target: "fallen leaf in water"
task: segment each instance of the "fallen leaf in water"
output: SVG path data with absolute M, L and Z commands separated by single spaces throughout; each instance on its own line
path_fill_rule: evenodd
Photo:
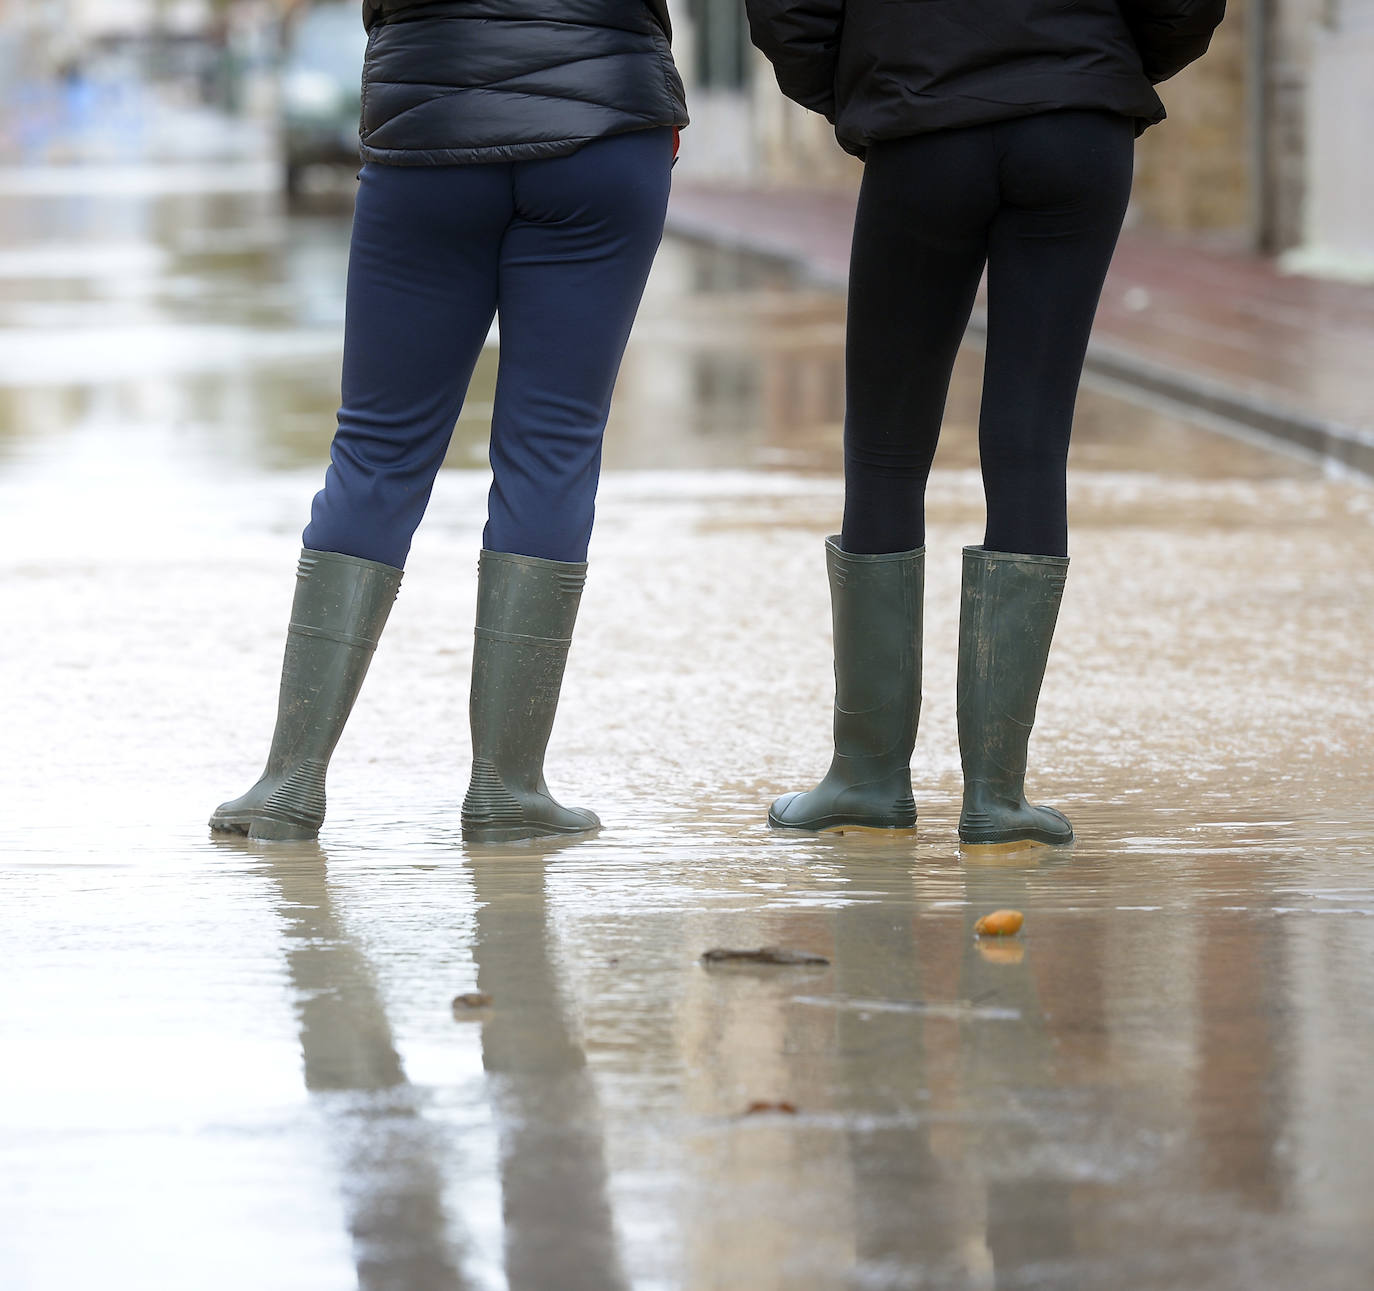
M 702 961 L 707 964 L 733 962 L 793 966 L 827 966 L 830 961 L 823 956 L 809 952 L 777 947 L 765 947 L 756 949 L 711 948 L 702 954 Z
M 492 996 L 479 992 L 471 992 L 456 996 L 452 1002 L 452 1010 L 456 1016 L 461 1016 L 467 1013 L 489 1007 L 492 1003 Z
M 1024 916 L 1019 910 L 998 910 L 981 917 L 975 925 L 975 933 L 979 936 L 1012 936 L 1019 932 L 1023 926 Z
M 788 1115 L 797 1115 L 797 1106 L 789 1101 L 777 1101 L 755 1100 L 749 1104 L 745 1111 L 745 1116 L 772 1113 L 778 1113 Z

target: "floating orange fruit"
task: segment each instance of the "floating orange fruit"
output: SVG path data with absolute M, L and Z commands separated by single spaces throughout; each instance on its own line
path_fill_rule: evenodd
M 1018 910 L 998 910 L 981 917 L 975 925 L 975 933 L 980 936 L 1012 936 L 1020 931 L 1024 922 L 1024 915 Z

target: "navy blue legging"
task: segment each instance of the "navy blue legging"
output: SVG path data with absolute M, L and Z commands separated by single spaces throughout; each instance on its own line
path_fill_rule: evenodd
M 663 229 L 673 152 L 672 130 L 654 129 L 612 136 L 553 159 L 438 167 L 363 166 L 354 220 L 348 275 L 341 406 L 324 488 L 315 497 L 303 545 L 404 567 L 494 315 L 500 315 L 500 350 L 489 446 L 493 477 L 483 544 L 490 549 L 561 561 L 584 561 L 592 528 L 603 435 L 618 368 Z
M 876 143 L 868 151 L 855 226 L 848 315 L 843 547 L 858 554 L 906 551 L 924 544 L 924 491 L 937 445 L 952 369 L 986 265 L 988 322 L 979 439 L 987 512 L 984 546 L 997 551 L 1062 556 L 1067 554 L 1066 465 L 1075 403 L 1092 322 L 1128 202 L 1132 179 L 1135 123 L 1127 118 L 1096 111 L 1062 111 Z

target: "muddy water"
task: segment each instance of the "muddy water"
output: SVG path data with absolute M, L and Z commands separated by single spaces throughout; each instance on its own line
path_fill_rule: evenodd
M 953 690 L 959 546 L 981 536 L 973 431 L 979 358 L 965 356 L 931 493 L 924 716 L 914 767 L 921 826 L 915 842 L 773 836 L 761 822 L 770 796 L 816 777 L 827 761 L 828 627 L 820 541 L 839 519 L 840 306 L 770 267 L 679 244 L 665 247 L 623 375 L 587 595 L 548 769 L 555 790 L 602 813 L 602 835 L 574 846 L 464 849 L 455 812 L 467 773 L 466 672 L 486 476 L 478 468 L 494 353 L 483 364 L 391 624 L 331 775 L 331 815 L 319 847 L 267 849 L 209 841 L 204 816 L 255 774 L 266 744 L 299 528 L 320 475 L 335 397 L 346 220 L 326 211 L 290 217 L 247 174 L 99 176 L 100 192 L 59 175 L 0 188 L 0 596 L 3 600 L 0 837 L 0 1278 L 6 1287 L 430 1288 L 1354 1288 L 1374 1278 L 1374 1128 L 1365 1091 L 1374 1030 L 1374 837 L 1371 492 L 1098 390 L 1083 395 L 1073 488 L 1074 568 L 1032 748 L 1034 791 L 1074 816 L 1076 847 L 980 858 L 958 852 Z M 822 968 L 704 968 L 706 948 L 770 943 L 824 954 Z M 999 905 L 1025 911 L 1025 933 L 1005 946 L 977 943 L 972 922 Z M 455 1019 L 450 999 L 475 989 L 493 1004 Z M 797 1109 L 746 1115 L 756 1100 Z

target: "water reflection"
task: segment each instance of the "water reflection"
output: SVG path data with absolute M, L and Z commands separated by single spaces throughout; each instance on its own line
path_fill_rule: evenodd
M 772 266 L 677 243 L 665 247 L 623 375 L 608 461 L 599 549 L 556 736 L 559 773 L 606 811 L 607 831 L 567 852 L 463 853 L 453 820 L 467 751 L 461 711 L 484 483 L 477 471 L 454 471 L 441 488 L 385 652 L 340 752 L 325 854 L 249 853 L 213 866 L 195 831 L 245 761 L 274 701 L 283 580 L 333 425 L 346 216 L 288 217 L 264 191 L 13 192 L 0 185 L 0 448 L 0 583 L 14 630 L 0 639 L 4 700 L 0 879 L 7 895 L 0 1028 L 26 1060 L 7 1067 L 4 1106 L 20 1149 L 0 1172 L 0 1204 L 22 1217 L 0 1233 L 0 1282 L 63 1256 L 49 1285 L 194 1286 L 217 1221 L 271 1204 L 276 1226 L 204 1285 L 272 1287 L 273 1261 L 347 1255 L 363 1287 L 860 1287 L 1362 1287 L 1370 1284 L 1374 1135 L 1366 1093 L 1374 1023 L 1374 745 L 1368 667 L 1371 494 L 1106 395 L 1084 395 L 1075 452 L 1076 570 L 1036 734 L 1037 791 L 1069 808 L 1082 839 L 1071 855 L 980 867 L 956 853 L 959 771 L 953 707 L 959 547 L 982 523 L 972 428 L 978 356 L 957 376 L 932 499 L 925 714 L 915 759 L 922 832 L 907 848 L 769 835 L 765 803 L 825 764 L 831 664 L 819 541 L 839 509 L 838 462 L 842 309 Z M 708 945 L 772 942 L 829 954 L 828 970 L 716 972 L 698 963 Z M 490 350 L 449 459 L 457 469 L 481 464 Z M 975 943 L 976 916 L 1008 904 L 1026 910 L 1026 932 L 1011 945 Z M 455 965 L 496 1001 L 478 1027 L 452 1021 Z M 92 1267 L 162 1226 L 157 1266 Z M 273 1009 L 283 963 L 297 1012 L 283 1034 Z M 68 1240 L 73 1221 L 94 1235 L 89 1256 Z M 310 1116 L 297 1115 L 299 1046 Z M 799 1109 L 746 1115 L 755 1099 Z
M 930 907 L 952 905 L 942 878 L 937 902 L 928 891 L 928 874 L 893 863 L 901 858 L 854 852 L 846 856 L 846 879 L 862 897 L 846 904 L 830 918 L 834 964 L 827 1100 L 843 1118 L 838 1144 L 853 1197 L 845 1212 L 852 1227 L 851 1285 L 920 1285 L 992 1288 L 999 1268 L 1019 1269 L 1048 1257 L 1065 1260 L 1074 1250 L 1068 1214 L 1068 1184 L 1048 1170 L 1041 1151 L 1043 1093 L 1054 1087 L 1049 1038 L 1023 941 L 987 946 L 972 935 L 977 915 L 999 905 L 1024 903 L 1024 882 L 1002 870 L 990 876 L 970 868 L 961 875 L 964 895 L 957 918 L 933 917 Z M 826 998 L 807 996 L 791 1006 L 825 1007 Z
M 324 1121 L 335 1156 L 360 1287 L 367 1291 L 453 1291 L 475 1284 L 464 1277 L 463 1216 L 447 1213 L 445 1193 L 468 1173 L 462 1144 L 426 1113 L 427 1095 L 409 1083 L 372 964 L 352 938 L 328 878 L 329 853 L 317 843 L 272 847 L 218 840 L 217 848 L 250 853 L 275 892 L 296 1003 L 305 1085 Z M 494 997 L 481 1022 L 482 1059 L 499 1136 L 506 1282 L 515 1291 L 540 1291 L 551 1286 L 602 1291 L 626 1287 L 606 1185 L 600 1105 L 555 967 L 545 892 L 545 869 L 569 843 L 558 841 L 502 851 L 469 850 L 467 864 L 478 906 L 472 948 L 479 990 Z
M 445 1171 L 452 1168 L 453 1147 L 426 1117 L 422 1097 L 408 1082 L 371 964 L 349 936 L 328 882 L 328 854 L 315 843 L 267 848 L 238 843 L 255 854 L 275 890 L 286 943 L 286 960 L 295 994 L 305 1083 L 324 1122 L 335 1157 L 361 1291 L 457 1291 L 466 1285 L 461 1273 L 461 1249 L 453 1235 L 443 1201 Z
M 601 1113 L 597 1093 L 572 1022 L 570 1002 L 557 970 L 545 883 L 547 866 L 577 841 L 535 842 L 519 850 L 468 848 L 467 864 L 478 903 L 474 944 L 478 989 L 494 999 L 490 1018 L 483 1023 L 483 1059 L 499 1129 L 507 1278 L 511 1291 L 541 1291 L 554 1286 L 572 1291 L 615 1291 L 626 1286 L 608 1196 Z
M 967 1277 L 971 1286 L 982 1286 L 987 1263 L 983 1234 L 984 1204 L 975 1191 L 977 1162 L 960 1138 L 972 1127 L 938 1119 L 932 1109 L 958 1077 L 941 1042 L 957 1024 L 949 1019 L 930 1020 L 914 1009 L 926 1001 L 957 1002 L 961 997 L 938 955 L 919 955 L 911 904 L 901 899 L 893 906 L 884 901 L 856 902 L 834 916 L 836 986 L 840 996 L 856 1003 L 836 1012 L 836 1095 L 850 1122 L 845 1145 L 854 1195 L 854 1255 L 859 1281 L 900 1267 L 922 1281 Z M 881 891 L 892 884 L 891 866 L 865 859 L 853 881 L 864 889 Z M 910 1012 L 881 1007 L 890 1002 L 907 1002 Z

